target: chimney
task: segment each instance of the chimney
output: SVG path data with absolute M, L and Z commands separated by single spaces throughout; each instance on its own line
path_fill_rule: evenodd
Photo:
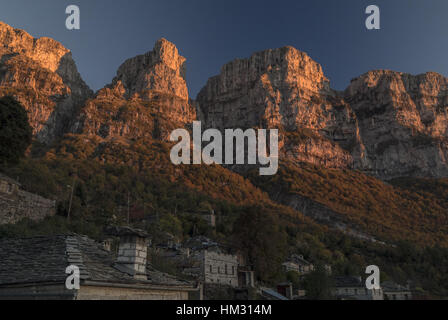
M 116 262 L 114 266 L 117 269 L 130 275 L 135 279 L 140 280 L 147 280 L 146 270 L 147 260 L 148 236 L 145 231 L 128 227 L 116 227 L 109 229 L 109 231 L 120 238 L 118 253 Z

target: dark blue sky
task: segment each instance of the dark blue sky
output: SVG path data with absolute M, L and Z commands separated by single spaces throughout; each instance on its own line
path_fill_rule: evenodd
M 96 90 L 110 82 L 120 64 L 126 59 L 151 50 L 157 38 L 164 37 L 176 44 L 181 54 L 187 58 L 187 74 L 190 93 L 194 98 L 210 76 L 217 75 L 223 64 L 236 58 L 248 57 L 256 51 L 290 45 L 308 53 L 311 57 L 322 65 L 334 88 L 341 90 L 347 86 L 351 79 L 369 70 L 383 68 L 416 74 L 428 71 L 435 71 L 448 76 L 448 0 L 442 0 L 326 0 L 278 0 L 274 1 L 254 0 L 128 0 L 124 1 L 104 0 L 67 1 L 63 0 L 0 0 L 0 20 L 14 27 L 24 29 L 35 37 L 48 36 L 61 42 L 72 51 L 80 72 L 88 84 Z M 81 31 L 68 31 L 65 27 L 65 7 L 70 4 L 79 5 L 81 12 Z M 365 27 L 365 8 L 372 3 L 381 8 L 381 31 L 368 31 Z

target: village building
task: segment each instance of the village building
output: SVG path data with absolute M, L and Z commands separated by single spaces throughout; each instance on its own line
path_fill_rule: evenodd
M 286 272 L 293 271 L 297 272 L 300 275 L 304 275 L 309 273 L 313 271 L 314 269 L 314 265 L 306 260 L 304 259 L 302 255 L 298 255 L 294 254 L 290 256 L 290 257 L 287 261 L 282 264 L 283 271 L 286 273 Z
M 378 289 L 367 289 L 360 276 L 342 276 L 334 278 L 335 284 L 333 291 L 333 295 L 337 298 L 343 300 L 383 300 L 383 292 L 382 288 Z
M 196 282 L 182 280 L 154 269 L 147 259 L 147 235 L 141 231 L 129 228 L 118 228 L 116 234 L 120 239 L 117 255 L 107 250 L 102 244 L 84 236 L 74 234 L 66 235 L 11 239 L 0 239 L 0 299 L 47 299 L 92 300 L 175 300 L 201 299 L 202 287 Z M 79 268 L 80 274 L 80 284 L 79 289 L 69 290 L 66 285 L 68 275 L 65 270 L 70 266 L 75 266 Z
M 41 220 L 47 216 L 54 215 L 56 211 L 56 202 L 42 197 L 32 193 L 27 192 L 21 189 L 20 183 L 0 173 L 0 224 L 13 224 L 24 218 L 28 218 L 35 221 Z
M 411 300 L 412 298 L 412 292 L 409 287 L 410 286 L 403 286 L 393 282 L 387 281 L 382 283 L 382 287 L 384 296 L 384 300 Z
M 233 287 L 238 287 L 238 260 L 237 256 L 225 252 L 226 250 L 217 243 L 205 237 L 197 237 L 189 240 L 184 246 L 185 248 L 189 250 L 189 259 L 192 263 L 192 267 L 184 270 L 184 272 L 197 276 L 205 284 L 214 284 L 227 285 Z
M 285 282 L 277 284 L 277 292 L 288 299 L 291 300 L 293 299 L 293 286 L 291 282 Z
M 241 288 L 254 288 L 255 286 L 255 274 L 254 270 L 250 267 L 244 265 L 242 266 L 238 266 L 238 286 Z
M 156 249 L 158 255 L 167 260 L 178 267 L 179 271 L 187 276 L 197 279 L 205 285 L 213 285 L 228 286 L 233 288 L 246 289 L 255 287 L 255 274 L 252 267 L 247 266 L 242 256 L 237 254 L 233 253 L 231 248 L 228 248 L 204 236 L 198 236 L 189 239 L 181 245 L 169 246 L 162 244 L 157 245 Z

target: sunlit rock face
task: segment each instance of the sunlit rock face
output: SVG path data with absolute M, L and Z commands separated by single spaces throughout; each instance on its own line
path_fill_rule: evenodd
M 297 162 L 308 162 L 329 167 L 348 168 L 353 167 L 353 155 L 343 148 L 351 145 L 354 154 L 358 153 L 356 118 L 351 110 L 339 96 L 330 88 L 328 80 L 323 73 L 321 66 L 304 53 L 292 47 L 278 48 L 257 53 L 246 59 L 238 59 L 223 66 L 219 75 L 210 79 L 197 98 L 199 114 L 206 126 L 220 129 L 233 128 L 278 128 L 280 132 L 280 142 L 282 157 L 286 156 Z
M 435 72 L 416 76 L 390 71 L 372 71 L 354 80 L 344 92 L 337 92 L 331 89 L 320 65 L 312 60 L 308 55 L 291 47 L 258 52 L 247 59 L 238 59 L 223 66 L 220 74 L 210 79 L 197 97 L 198 114 L 206 126 L 223 130 L 227 128 L 279 128 L 280 134 L 281 156 L 297 163 L 306 162 L 327 167 L 357 169 L 384 179 L 407 175 L 444 177 L 448 175 L 447 79 Z
M 164 39 L 157 40 L 153 50 L 125 61 L 119 68 L 113 81 L 94 95 L 82 79 L 68 49 L 58 42 L 48 38 L 35 39 L 27 33 L 0 22 L 0 96 L 13 95 L 25 106 L 36 139 L 46 144 L 53 143 L 68 133 L 91 136 L 96 139 L 128 142 L 142 138 L 156 139 L 166 141 L 174 129 L 188 127 L 195 120 L 201 120 L 203 129 L 252 128 L 279 129 L 280 160 L 285 159 L 297 164 L 304 162 L 331 168 L 357 169 L 384 179 L 407 176 L 448 177 L 448 80 L 442 76 L 433 72 L 415 76 L 386 70 L 371 71 L 353 80 L 344 93 L 332 90 L 321 66 L 306 54 L 292 47 L 286 47 L 259 52 L 246 59 L 237 59 L 223 66 L 219 75 L 209 79 L 194 101 L 190 100 L 186 79 L 186 59 L 182 57 L 174 44 Z
M 357 164 L 357 168 L 383 178 L 399 176 L 427 176 L 444 177 L 448 176 L 448 80 L 439 74 L 433 72 L 415 76 L 403 73 L 383 70 L 369 72 L 354 80 L 345 92 L 345 99 L 354 111 L 358 120 L 360 133 L 365 149 L 365 162 Z
M 196 113 L 193 103 L 189 98 L 185 76 L 186 70 L 185 65 L 186 59 L 180 55 L 175 45 L 165 39 L 161 39 L 156 42 L 153 50 L 145 54 L 127 60 L 120 66 L 112 83 L 99 91 L 93 99 L 89 100 L 83 108 L 75 124 L 72 128 L 72 132 L 98 136 L 104 139 L 120 138 L 131 139 L 146 137 L 167 140 L 172 130 L 183 127 L 196 119 Z
M 49 38 L 36 39 L 24 31 L 12 28 L 0 21 L 0 96 L 12 95 L 21 102 L 28 112 L 30 124 L 32 126 L 35 137 L 41 142 L 46 143 L 52 142 L 63 135 L 68 129 L 71 121 L 77 113 L 81 105 L 91 96 L 92 92 L 84 82 L 78 72 L 69 50 L 56 41 Z

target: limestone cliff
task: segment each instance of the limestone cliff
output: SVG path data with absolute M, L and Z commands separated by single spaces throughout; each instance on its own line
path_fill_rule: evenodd
M 332 90 L 320 66 L 307 55 L 290 46 L 256 53 L 248 59 L 238 59 L 223 66 L 220 75 L 210 79 L 197 98 L 199 114 L 206 127 L 227 128 L 247 128 L 251 127 L 276 128 L 280 130 L 281 155 L 296 163 L 307 162 L 326 167 L 358 169 L 384 179 L 400 176 L 423 176 L 448 177 L 448 100 L 447 79 L 435 72 L 417 76 L 389 71 L 372 71 L 352 81 L 346 91 L 342 93 Z
M 206 127 L 215 127 L 222 130 L 226 128 L 278 128 L 280 132 L 280 142 L 283 154 L 299 162 L 304 161 L 335 168 L 350 168 L 353 164 L 353 157 L 344 147 L 351 147 L 354 155 L 360 153 L 357 133 L 356 118 L 352 111 L 336 93 L 330 89 L 329 82 L 323 73 L 321 66 L 304 53 L 292 47 L 283 48 L 256 53 L 248 59 L 239 59 L 225 65 L 218 76 L 211 78 L 198 95 L 197 100 L 200 115 Z
M 61 136 L 68 128 L 78 109 L 92 93 L 79 74 L 70 52 L 58 42 L 49 38 L 34 38 L 23 30 L 15 29 L 1 22 L 0 23 L 0 96 L 13 95 L 21 102 L 29 113 L 29 119 L 35 135 L 40 142 L 49 143 Z
M 436 73 L 428 73 L 415 76 L 408 74 L 383 70 L 370 72 L 352 81 L 350 85 L 345 92 L 345 98 L 357 116 L 361 138 L 366 148 L 364 163 L 357 163 L 357 168 L 383 178 L 390 178 L 398 176 L 423 176 L 444 177 L 448 176 L 448 79 Z
M 99 136 L 103 138 L 120 138 L 131 139 L 147 137 L 166 139 L 172 130 L 192 122 L 196 117 L 194 105 L 189 99 L 188 91 L 185 76 L 185 58 L 179 55 L 178 51 L 174 44 L 164 39 L 160 39 L 156 43 L 153 50 L 145 54 L 127 60 L 120 66 L 112 83 L 99 91 L 94 98 L 88 101 L 82 110 L 80 116 L 72 129 L 73 132 Z
M 355 79 L 343 93 L 332 90 L 321 66 L 306 54 L 290 46 L 258 52 L 246 59 L 238 59 L 223 66 L 219 75 L 210 79 L 194 101 L 190 100 L 186 80 L 186 59 L 180 55 L 175 45 L 164 39 L 157 40 L 153 50 L 125 61 L 119 68 L 113 81 L 94 95 L 81 78 L 69 51 L 58 42 L 48 38 L 35 39 L 27 33 L 0 22 L 0 96 L 13 95 L 26 107 L 36 139 L 47 144 L 56 141 L 67 133 L 87 135 L 101 140 L 130 141 L 141 138 L 152 138 L 166 140 L 172 130 L 189 125 L 193 120 L 200 119 L 204 128 L 278 128 L 280 133 L 280 159 L 285 158 L 297 164 L 304 162 L 331 168 L 358 169 L 384 179 L 403 176 L 448 177 L 448 80 L 439 74 L 431 73 L 416 76 L 387 70 L 371 71 Z

